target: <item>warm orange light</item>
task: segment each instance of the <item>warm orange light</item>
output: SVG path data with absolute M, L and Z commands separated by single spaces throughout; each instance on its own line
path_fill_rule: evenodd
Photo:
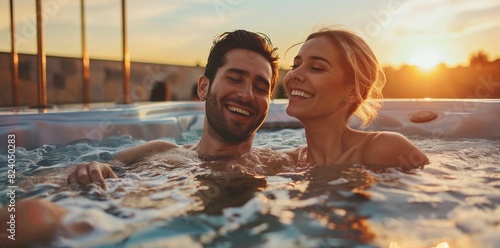
M 438 244 L 435 248 L 449 248 L 449 246 L 447 242 L 442 242 Z
M 442 242 L 437 245 L 437 246 L 431 248 L 449 248 L 449 246 L 447 242 Z M 400 248 L 400 247 L 397 242 L 391 242 L 390 241 L 389 248 Z
M 428 46 L 426 47 L 421 47 L 414 50 L 411 56 L 409 63 L 418 66 L 421 70 L 425 71 L 429 71 L 436 68 L 439 64 L 443 62 L 442 53 L 437 48 Z

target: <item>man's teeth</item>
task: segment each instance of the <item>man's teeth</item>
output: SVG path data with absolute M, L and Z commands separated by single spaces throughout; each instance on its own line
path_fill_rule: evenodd
M 293 90 L 291 92 L 292 97 L 293 96 L 299 96 L 305 98 L 310 98 L 314 95 L 304 92 L 305 91 Z
M 249 116 L 250 114 L 250 112 L 243 109 L 238 108 L 233 106 L 228 106 L 228 108 L 230 111 L 240 113 L 244 115 Z

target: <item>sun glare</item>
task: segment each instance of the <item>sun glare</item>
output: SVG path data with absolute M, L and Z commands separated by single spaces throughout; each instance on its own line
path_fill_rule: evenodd
M 409 62 L 410 64 L 418 66 L 421 70 L 428 71 L 432 70 L 433 69 L 438 65 L 443 62 L 442 54 L 441 54 L 439 50 L 433 47 L 423 47 L 415 50 Z

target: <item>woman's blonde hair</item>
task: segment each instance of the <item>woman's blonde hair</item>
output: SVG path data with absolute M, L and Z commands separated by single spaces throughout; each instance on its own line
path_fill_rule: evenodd
M 346 82 L 354 84 L 357 97 L 357 101 L 349 108 L 347 119 L 353 114 L 357 116 L 361 119 L 362 123 L 361 127 L 365 127 L 371 123 L 375 118 L 378 110 L 381 106 L 382 90 L 386 81 L 385 74 L 380 66 L 376 57 L 369 45 L 359 36 L 349 31 L 326 28 L 321 28 L 320 30 L 313 33 L 307 37 L 306 41 L 318 37 L 325 37 L 332 41 L 339 50 L 341 67 L 343 68 Z

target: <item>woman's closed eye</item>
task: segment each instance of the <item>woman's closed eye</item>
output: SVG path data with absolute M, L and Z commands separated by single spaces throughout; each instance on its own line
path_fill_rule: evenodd
M 309 69 L 313 71 L 325 71 L 325 69 L 321 66 L 310 66 Z M 292 70 L 294 70 L 301 66 L 301 64 L 294 64 L 290 66 Z

